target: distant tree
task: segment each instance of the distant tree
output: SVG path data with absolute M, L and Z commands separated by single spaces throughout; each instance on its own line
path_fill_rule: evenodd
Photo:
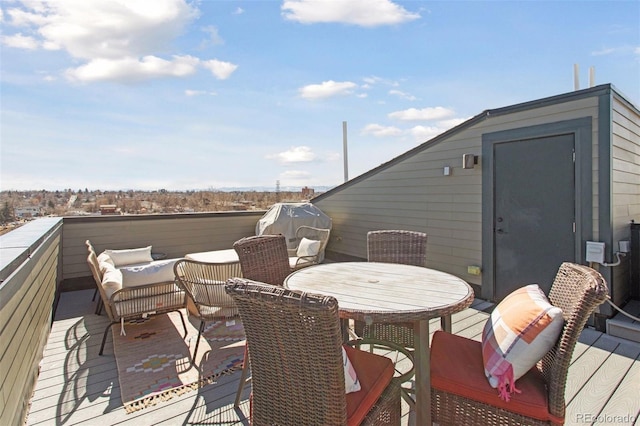
M 0 211 L 0 223 L 4 224 L 13 220 L 13 215 L 10 207 L 8 202 L 5 202 L 3 207 Z

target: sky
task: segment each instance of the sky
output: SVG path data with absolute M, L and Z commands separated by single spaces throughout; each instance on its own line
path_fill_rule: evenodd
M 637 107 L 640 103 L 640 1 L 422 1 L 368 0 L 0 0 L 0 190 L 70 189 L 113 190 L 210 190 L 234 188 L 267 188 L 333 187 L 344 182 L 343 125 L 346 121 L 348 148 L 348 178 L 356 177 L 488 109 L 503 107 L 574 91 L 574 64 L 578 64 L 580 89 L 589 87 L 589 69 L 593 67 L 596 84 L 610 83 Z

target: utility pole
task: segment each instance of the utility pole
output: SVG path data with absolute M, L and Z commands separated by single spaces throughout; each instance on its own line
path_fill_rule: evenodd
M 343 149 L 344 171 L 344 181 L 346 182 L 349 180 L 348 175 L 348 158 L 347 137 L 347 122 L 343 120 L 342 124 L 343 134 Z

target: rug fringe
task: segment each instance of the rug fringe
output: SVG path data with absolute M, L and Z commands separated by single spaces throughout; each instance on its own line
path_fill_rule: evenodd
M 125 412 L 129 414 L 171 399 L 201 388 L 205 386 L 214 383 L 220 376 L 227 375 L 234 373 L 237 369 L 242 368 L 242 361 L 239 365 L 232 367 L 228 370 L 210 375 L 195 382 L 174 388 L 168 389 L 160 393 L 156 394 L 124 404 Z

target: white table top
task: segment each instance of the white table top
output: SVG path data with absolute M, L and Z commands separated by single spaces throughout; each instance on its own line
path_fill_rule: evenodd
M 239 263 L 239 259 L 237 254 L 234 249 L 226 249 L 220 250 L 201 252 L 191 253 L 185 255 L 186 259 L 202 262 L 211 263 Z
M 285 287 L 334 296 L 338 301 L 342 317 L 379 322 L 394 321 L 417 321 L 442 316 L 444 311 L 457 311 L 466 308 L 473 299 L 473 290 L 465 281 L 453 275 L 444 272 L 417 266 L 371 262 L 340 262 L 319 265 L 301 269 L 289 275 L 285 281 Z

